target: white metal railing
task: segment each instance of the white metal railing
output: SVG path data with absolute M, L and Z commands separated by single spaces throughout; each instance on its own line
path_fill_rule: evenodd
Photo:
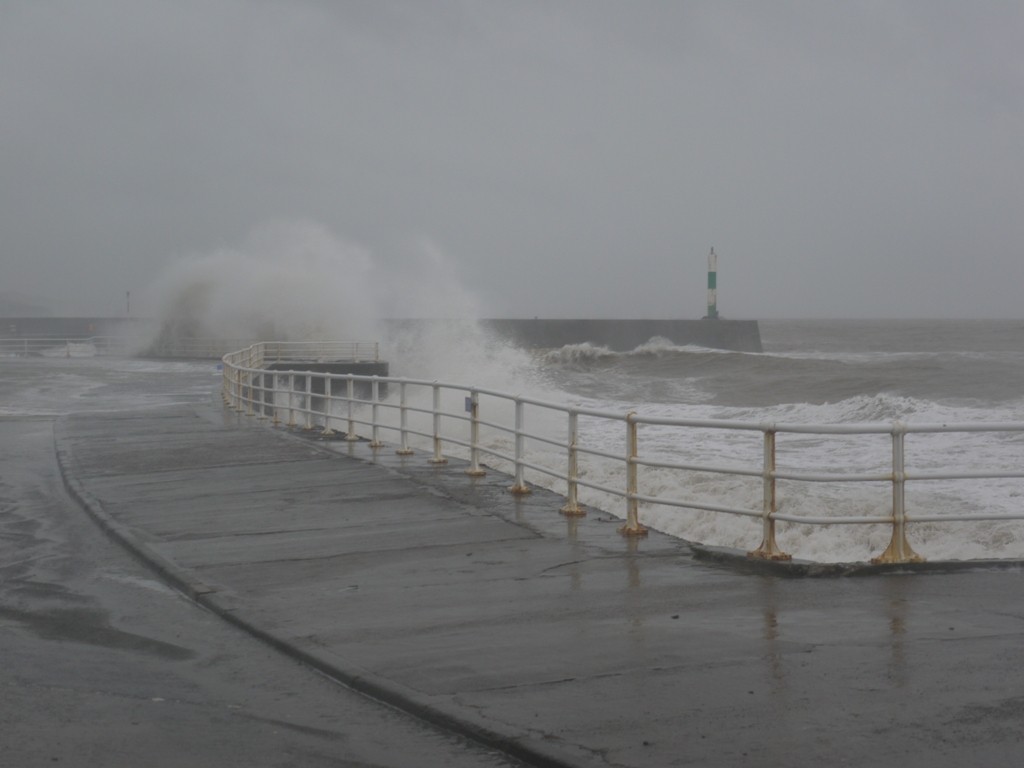
M 21 336 L 17 337 L 0 337 L 0 357 L 18 357 L 37 356 L 70 357 L 83 354 L 87 351 L 92 354 L 108 355 L 123 354 L 132 348 L 130 339 L 110 336 L 72 337 L 44 337 Z
M 618 497 L 625 503 L 623 536 L 643 536 L 648 529 L 639 520 L 639 504 L 705 511 L 758 519 L 761 529 L 762 543 L 747 554 L 755 559 L 790 560 L 777 542 L 776 522 L 810 525 L 885 525 L 891 529 L 889 544 L 873 563 L 901 563 L 923 561 L 907 540 L 908 523 L 997 520 L 1024 520 L 1024 508 L 1014 512 L 931 513 L 907 515 L 905 495 L 907 483 L 946 480 L 1024 479 L 1024 468 L 1008 471 L 906 471 L 905 439 L 908 434 L 949 433 L 1024 433 L 1024 422 L 942 424 L 870 423 L 848 424 L 798 424 L 662 418 L 574 407 L 461 384 L 412 379 L 300 371 L 274 371 L 263 367 L 283 355 L 301 355 L 305 349 L 293 345 L 286 350 L 271 343 L 259 343 L 223 357 L 223 399 L 228 406 L 249 416 L 273 419 L 273 423 L 330 433 L 342 423 L 347 440 L 359 440 L 359 429 L 369 430 L 371 447 L 382 447 L 381 431 L 391 432 L 397 439 L 397 454 L 411 454 L 410 437 L 422 438 L 433 463 L 446 463 L 445 450 L 458 445 L 469 459 L 468 475 L 482 475 L 481 456 L 505 462 L 514 478 L 512 493 L 530 493 L 525 474 L 527 470 L 565 484 L 566 503 L 560 511 L 568 516 L 585 514 L 577 498 L 581 487 Z M 891 449 L 882 469 L 869 472 L 824 472 L 799 468 L 779 470 L 777 436 L 783 434 L 836 438 L 863 435 L 887 436 Z M 759 434 L 761 459 L 754 465 L 690 463 L 641 451 L 640 429 L 653 427 L 677 431 L 680 444 L 693 429 Z M 777 482 L 886 485 L 892 498 L 878 514 L 860 515 L 797 514 L 780 512 L 776 486 Z M 640 469 L 703 473 L 754 479 L 761 487 L 759 508 L 747 508 L 661 495 L 643 486 Z M 582 444 L 579 419 L 621 424 L 624 450 L 618 453 Z M 620 462 L 625 470 L 623 488 L 588 480 L 580 460 Z M 527 410 L 553 412 L 564 417 L 564 438 L 526 429 Z M 528 442 L 557 450 L 557 463 L 527 450 Z M 506 443 L 480 441 L 481 426 L 507 438 Z M 463 396 L 463 409 L 445 407 L 443 394 Z M 425 393 L 426 404 L 411 404 L 410 391 Z M 410 414 L 423 418 L 428 426 L 410 427 Z M 353 343 L 353 360 L 365 350 Z M 387 398 L 380 396 L 384 385 L 389 387 Z M 488 399 L 489 409 L 482 407 L 482 396 Z M 397 415 L 388 421 L 386 411 Z

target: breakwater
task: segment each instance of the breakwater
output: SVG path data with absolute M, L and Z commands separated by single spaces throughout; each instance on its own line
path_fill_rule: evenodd
M 696 320 L 672 319 L 488 319 L 480 321 L 484 327 L 522 346 L 533 348 L 557 348 L 572 344 L 589 343 L 607 347 L 616 351 L 632 350 L 653 338 L 664 338 L 679 346 L 689 345 L 748 352 L 762 352 L 762 345 L 757 320 Z
M 588 343 L 618 351 L 629 351 L 655 338 L 664 338 L 679 346 L 693 345 L 711 348 L 750 352 L 763 352 L 757 320 L 611 319 L 498 319 L 490 318 L 477 321 L 484 330 L 500 338 L 529 349 L 554 349 L 568 345 Z M 384 337 L 420 331 L 435 326 L 449 325 L 455 321 L 436 319 L 389 319 L 381 322 Z

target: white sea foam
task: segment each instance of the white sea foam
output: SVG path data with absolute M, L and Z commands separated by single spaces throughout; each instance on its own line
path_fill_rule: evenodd
M 717 354 L 730 355 L 759 355 L 763 353 L 746 352 L 717 348 L 706 347 L 695 344 L 679 345 L 663 337 L 654 337 L 629 352 L 623 353 L 627 356 L 650 356 L 671 355 L 683 353 Z
M 567 365 L 599 361 L 627 361 L 632 358 L 654 358 L 684 354 L 712 354 L 735 355 L 760 354 L 709 348 L 696 345 L 678 345 L 662 337 L 654 337 L 631 350 L 623 351 L 612 350 L 608 346 L 586 342 L 571 344 L 544 352 L 542 359 L 545 363 Z
M 1024 436 L 997 433 L 910 434 L 906 442 L 906 505 L 911 521 L 916 514 L 1014 513 L 1024 497 L 1024 482 L 1015 479 L 932 481 L 912 481 L 913 472 L 1016 471 L 1024 464 Z M 788 403 L 761 409 L 723 408 L 706 404 L 649 404 L 636 409 L 644 416 L 674 419 L 728 419 L 761 423 L 829 424 L 900 419 L 908 423 L 1004 420 L 1006 414 L 971 408 L 959 408 L 897 396 L 865 395 L 831 404 Z M 691 465 L 761 471 L 763 451 L 761 432 L 652 425 L 640 426 L 640 458 Z M 884 475 L 891 471 L 891 436 L 887 434 L 826 436 L 781 433 L 777 438 L 778 470 L 841 474 L 856 473 Z M 689 504 L 733 508 L 759 515 L 763 498 L 761 478 L 657 467 L 639 468 L 640 494 Z M 1024 558 L 1024 523 L 1017 521 L 911 523 L 911 543 L 929 559 Z M 778 509 L 785 514 L 815 517 L 886 517 L 891 514 L 892 490 L 890 482 L 813 483 L 781 480 L 777 484 Z M 782 522 L 778 526 L 779 545 L 798 558 L 822 562 L 864 561 L 884 551 L 892 529 L 887 525 L 810 525 Z M 581 502 L 623 517 L 626 505 L 625 425 L 622 421 L 581 417 L 580 446 L 624 458 L 615 460 L 581 454 L 580 479 L 587 483 L 619 490 L 619 494 L 581 487 Z M 759 518 L 645 503 L 640 508 L 644 524 L 687 540 L 742 550 L 755 549 L 761 538 Z M 527 440 L 527 462 L 552 468 L 556 476 L 527 471 L 529 482 L 565 494 L 566 450 L 537 440 Z M 505 425 L 505 430 L 483 429 L 482 440 L 487 449 L 508 456 L 514 452 L 512 404 L 482 401 L 481 419 Z M 566 416 L 558 411 L 530 407 L 525 431 L 559 442 L 566 441 Z M 548 391 L 529 394 L 571 405 L 623 414 L 629 409 L 623 402 L 589 399 Z M 412 428 L 428 434 L 432 428 L 428 417 L 421 413 Z M 514 472 L 511 462 L 490 457 L 486 461 L 501 471 Z M 443 406 L 454 414 L 462 410 L 457 397 L 450 397 Z M 445 452 L 465 457 L 468 451 L 449 443 Z M 413 439 L 424 450 L 431 450 L 429 439 Z M 425 393 L 417 403 L 427 409 L 429 402 Z M 466 424 L 459 439 L 469 440 Z
M 621 353 L 615 352 L 605 345 L 595 345 L 588 342 L 566 345 L 560 348 L 545 352 L 542 359 L 546 363 L 568 364 L 601 360 L 606 360 L 621 357 Z

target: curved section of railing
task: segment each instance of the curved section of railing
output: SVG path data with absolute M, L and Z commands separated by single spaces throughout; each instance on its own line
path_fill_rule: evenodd
M 460 450 L 469 463 L 467 475 L 484 474 L 481 457 L 500 463 L 513 476 L 512 493 L 530 493 L 526 471 L 564 485 L 565 504 L 560 511 L 566 515 L 586 514 L 579 502 L 580 487 L 618 498 L 624 505 L 623 536 L 643 536 L 648 531 L 639 518 L 640 504 L 721 513 L 759 520 L 762 543 L 747 554 L 758 559 L 790 560 L 777 541 L 777 522 L 817 526 L 848 525 L 885 525 L 890 531 L 888 544 L 872 563 L 902 563 L 923 561 L 908 542 L 907 529 L 909 523 L 998 520 L 1024 520 L 1024 509 L 1013 512 L 931 513 L 908 515 L 905 500 L 906 483 L 958 480 L 1024 479 L 1024 470 L 972 471 L 908 471 L 905 465 L 905 444 L 907 435 L 945 433 L 1024 433 L 1024 423 L 908 424 L 904 423 L 810 424 L 674 419 L 581 408 L 462 384 L 402 378 L 271 370 L 267 366 L 280 360 L 318 362 L 329 349 L 335 360 L 376 358 L 376 344 L 339 343 L 323 346 L 264 341 L 223 357 L 223 400 L 237 412 L 288 426 L 334 434 L 337 426 L 349 441 L 369 437 L 371 448 L 383 447 L 382 431 L 394 435 L 398 454 L 412 454 L 411 440 L 418 440 L 434 464 L 446 463 L 446 453 Z M 879 435 L 887 442 L 886 457 L 877 470 L 862 472 L 817 471 L 809 468 L 778 469 L 778 435 L 799 435 L 828 439 Z M 779 480 L 795 483 L 885 486 L 888 498 L 875 515 L 782 513 L 776 488 Z M 745 478 L 760 485 L 757 508 L 733 506 L 661 493 L 652 476 L 655 471 Z M 684 444 L 696 431 L 753 436 L 759 442 L 757 462 L 741 464 L 678 461 L 678 454 L 658 447 Z M 613 485 L 593 478 L 588 469 L 602 461 L 622 467 Z M 610 431 L 621 430 L 616 452 L 588 442 L 586 436 Z M 557 419 L 540 419 L 547 428 L 526 429 L 528 414 L 555 414 Z M 641 441 L 641 430 L 648 430 L 655 439 Z M 481 439 L 481 429 L 488 430 L 488 439 Z

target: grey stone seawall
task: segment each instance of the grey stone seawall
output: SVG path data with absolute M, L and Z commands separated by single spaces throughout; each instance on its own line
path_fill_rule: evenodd
M 567 345 L 587 343 L 607 347 L 615 351 L 629 351 L 656 337 L 664 338 L 679 346 L 689 345 L 748 352 L 763 352 L 758 322 L 753 320 L 620 319 L 536 319 L 483 319 L 478 322 L 485 329 L 520 346 L 537 349 L 559 348 Z M 415 320 L 385 320 L 385 328 L 390 331 L 412 330 L 430 323 L 443 323 L 447 321 Z
M 660 320 L 630 319 L 489 319 L 481 322 L 488 328 L 523 346 L 545 348 L 554 348 L 587 342 L 608 347 L 616 351 L 631 350 L 655 337 L 665 338 L 678 345 L 693 345 L 739 351 L 762 352 L 758 322 L 754 320 L 694 320 L 664 319 Z

